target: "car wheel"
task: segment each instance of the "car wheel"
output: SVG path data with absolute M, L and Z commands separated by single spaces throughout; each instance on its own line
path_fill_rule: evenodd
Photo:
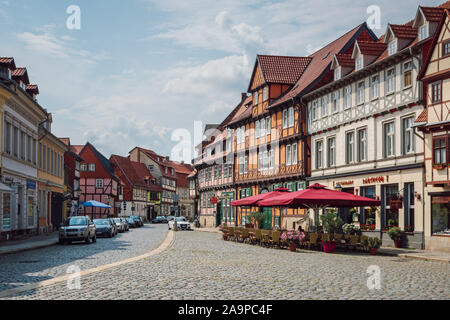
M 92 243 L 91 242 L 91 239 L 89 235 L 85 238 L 85 243 L 88 244 Z

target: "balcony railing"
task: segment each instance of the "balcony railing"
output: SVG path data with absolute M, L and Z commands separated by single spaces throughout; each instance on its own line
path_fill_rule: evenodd
M 297 163 L 299 164 L 293 165 L 278 165 L 272 169 L 262 170 L 254 169 L 250 170 L 245 174 L 236 175 L 236 182 L 243 182 L 248 181 L 263 180 L 271 178 L 275 178 L 287 176 L 292 176 L 296 175 L 303 176 L 305 175 L 305 169 L 302 162 Z

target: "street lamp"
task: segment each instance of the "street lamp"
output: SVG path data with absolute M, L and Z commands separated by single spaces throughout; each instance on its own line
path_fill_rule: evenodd
M 343 188 L 342 187 L 338 182 L 334 187 L 335 190 L 341 192 Z

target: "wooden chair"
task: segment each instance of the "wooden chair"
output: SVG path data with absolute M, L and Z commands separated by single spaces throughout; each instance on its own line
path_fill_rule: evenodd
M 234 236 L 234 240 L 236 241 L 241 237 L 242 229 L 241 227 L 235 227 Z
M 334 239 L 336 242 L 336 247 L 340 247 L 343 246 L 342 240 L 343 242 L 343 236 L 345 235 L 341 234 L 334 234 Z
M 350 249 L 356 250 L 356 248 L 360 245 L 359 242 L 359 236 L 357 235 L 351 235 L 347 244 L 347 248 Z
M 319 245 L 319 234 L 315 233 L 310 233 L 309 236 L 308 248 L 310 249 L 312 247 L 317 248 Z
M 262 235 L 262 239 L 261 243 L 265 245 L 269 244 L 270 242 L 270 235 L 271 231 L 267 230 L 263 230 L 261 231 Z
M 273 248 L 274 245 L 277 245 L 279 248 L 281 244 L 280 240 L 281 234 L 281 232 L 279 231 L 272 231 L 272 235 L 270 240 L 270 244 Z
M 233 227 L 229 227 L 228 230 L 228 239 L 232 240 L 233 238 L 234 240 L 235 234 L 235 228 Z
M 243 228 L 240 233 L 238 239 L 239 241 L 243 242 L 249 238 L 249 229 L 245 228 Z
M 253 244 L 257 244 L 261 245 L 262 243 L 262 230 L 258 229 L 255 229 L 255 235 L 252 242 Z

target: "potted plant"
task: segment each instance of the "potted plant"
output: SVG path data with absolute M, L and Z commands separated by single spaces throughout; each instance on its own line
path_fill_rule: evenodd
M 433 164 L 433 169 L 440 170 L 444 169 L 446 166 L 447 165 L 442 163 L 440 164 Z
M 295 252 L 300 241 L 303 241 L 306 235 L 302 232 L 294 230 L 287 230 L 289 231 L 283 233 L 280 239 L 284 242 L 289 242 L 289 249 L 291 252 Z
M 362 244 L 364 247 L 369 249 L 370 255 L 376 255 L 377 250 L 381 247 L 382 243 L 382 242 L 379 238 L 375 237 L 368 237 L 362 241 Z
M 352 221 L 354 222 L 358 222 L 359 220 L 359 214 L 357 210 L 358 209 L 352 208 L 349 211 L 349 212 L 352 216 Z
M 397 227 L 391 227 L 387 232 L 387 233 L 392 240 L 394 241 L 395 247 L 396 248 L 401 248 L 402 240 L 403 236 L 403 232 Z
M 338 232 L 343 224 L 342 220 L 337 214 L 335 210 L 328 210 L 325 214 L 321 215 L 320 218 L 322 222 L 323 230 L 330 235 L 329 236 L 328 240 L 323 241 L 323 246 L 324 252 L 330 253 L 334 252 L 336 246 L 336 242 L 332 241 L 334 233 Z
M 414 226 L 409 225 L 405 227 L 405 232 L 413 233 L 414 231 Z

